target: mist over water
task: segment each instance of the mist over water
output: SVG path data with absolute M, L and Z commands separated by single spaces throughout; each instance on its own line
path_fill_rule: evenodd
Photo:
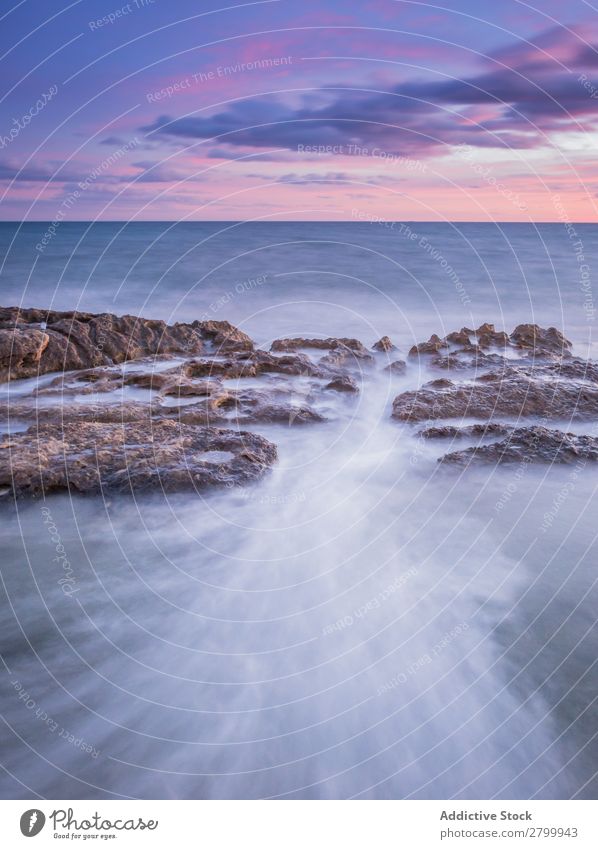
M 195 798 L 596 798 L 596 520 L 592 505 L 598 477 L 591 464 L 573 479 L 571 467 L 445 468 L 436 460 L 452 446 L 417 439 L 416 428 L 390 420 L 392 399 L 434 377 L 417 361 L 399 378 L 382 371 L 382 354 L 374 377 L 361 380 L 359 396 L 331 394 L 315 406 L 329 421 L 302 427 L 254 425 L 253 429 L 278 445 L 279 461 L 260 483 L 248 488 L 196 494 L 98 498 L 55 496 L 3 512 L 1 652 L 7 668 L 0 676 L 6 773 L 0 780 L 4 796 Z M 386 332 L 400 347 L 400 359 L 415 341 L 487 320 L 509 330 L 524 320 L 559 326 L 585 353 L 593 342 L 568 237 L 559 225 L 411 225 L 436 245 L 462 284 L 462 291 L 418 241 L 373 224 L 186 225 L 130 225 L 112 242 L 121 225 L 63 225 L 29 276 L 42 225 L 25 225 L 8 250 L 16 226 L 0 226 L 6 256 L 2 271 L 3 303 L 133 313 L 170 320 L 229 319 L 265 345 L 284 335 L 358 336 L 368 346 Z M 43 509 L 47 509 L 71 565 L 76 592 L 67 595 Z M 586 252 L 596 254 L 596 234 L 583 228 Z M 306 391 L 304 379 L 292 379 L 295 399 Z

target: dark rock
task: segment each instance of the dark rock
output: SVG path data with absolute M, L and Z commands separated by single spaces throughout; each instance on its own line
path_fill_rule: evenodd
M 357 384 L 354 379 L 347 375 L 344 375 L 336 378 L 328 383 L 324 388 L 341 392 L 358 393 L 359 389 Z
M 358 340 L 353 338 L 335 338 L 331 337 L 324 339 L 318 339 L 298 337 L 278 339 L 273 342 L 270 351 L 293 351 L 302 348 L 325 349 L 347 348 L 354 351 L 367 354 L 367 350 L 363 344 Z
M 199 330 L 203 338 L 209 340 L 213 346 L 215 354 L 243 351 L 251 351 L 254 347 L 254 343 L 248 335 L 231 324 L 227 321 L 221 321 L 210 320 L 206 321 L 194 321 L 191 326 Z
M 584 435 L 580 436 L 538 426 L 514 429 L 505 440 L 487 445 L 478 446 L 445 455 L 439 462 L 463 465 L 468 465 L 472 463 L 520 463 L 525 462 L 548 463 L 575 463 L 581 461 L 598 461 L 598 438 Z
M 477 424 L 460 427 L 448 425 L 446 426 L 433 426 L 425 429 L 419 432 L 419 436 L 428 439 L 482 438 L 491 436 L 504 435 L 509 433 L 513 428 L 499 423 L 490 422 L 485 424 Z
M 373 345 L 373 349 L 377 351 L 384 352 L 388 352 L 394 350 L 396 350 L 396 346 L 392 342 L 388 336 L 384 336 Z
M 111 314 L 45 311 L 32 309 L 0 308 L 0 371 L 11 379 L 58 371 L 86 369 L 122 362 L 148 356 L 162 356 L 173 353 L 196 354 L 203 350 L 205 329 L 186 324 L 168 325 L 164 322 L 127 315 L 119 317 Z
M 115 491 L 136 493 L 151 490 L 177 491 L 217 486 L 236 486 L 249 483 L 257 479 L 275 462 L 277 455 L 275 446 L 262 437 L 252 433 L 186 425 L 173 421 L 152 422 L 148 432 L 147 422 L 134 421 L 115 424 L 85 422 L 36 425 L 26 432 L 11 435 L 9 447 L 0 448 L 0 487 L 9 487 L 15 497 L 36 496 L 59 490 L 83 493 L 100 493 Z M 211 452 L 226 452 L 222 458 L 216 453 L 211 457 Z
M 404 375 L 407 370 L 407 365 L 405 361 L 400 360 L 396 360 L 391 363 L 385 367 L 384 371 L 388 371 L 396 375 Z
M 570 355 L 571 342 L 564 337 L 562 333 L 553 327 L 544 329 L 535 324 L 522 324 L 517 326 L 511 335 L 510 340 L 515 347 L 529 350 L 536 355 L 556 354 L 560 356 L 566 356 Z
M 5 381 L 20 377 L 28 377 L 36 375 L 39 371 L 41 358 L 48 345 L 50 338 L 48 334 L 38 328 L 14 328 L 12 329 L 0 329 L 0 380 Z
M 448 343 L 443 339 L 441 339 L 437 334 L 433 334 L 428 341 L 412 346 L 409 352 L 409 356 L 417 356 L 421 354 L 434 354 L 441 350 L 449 347 Z
M 419 390 L 405 392 L 396 397 L 393 403 L 393 417 L 401 420 L 420 421 L 428 419 L 457 418 L 468 417 L 480 419 L 489 419 L 493 417 L 542 417 L 548 419 L 579 420 L 596 418 L 598 414 L 598 387 L 561 381 L 535 380 L 523 374 L 516 374 L 505 378 L 501 376 L 491 381 L 477 381 L 467 384 L 453 384 L 440 389 L 429 383 Z

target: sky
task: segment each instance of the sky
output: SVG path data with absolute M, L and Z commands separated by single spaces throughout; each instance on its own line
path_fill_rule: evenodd
M 0 216 L 2 220 L 156 220 L 553 221 L 594 222 L 597 217 L 598 169 L 598 6 L 584 0 L 417 2 L 413 0 L 372 0 L 356 3 L 333 0 L 260 0 L 226 5 L 208 0 L 73 0 L 8 0 L 0 9 Z

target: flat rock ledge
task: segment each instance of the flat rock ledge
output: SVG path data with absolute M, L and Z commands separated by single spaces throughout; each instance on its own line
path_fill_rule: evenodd
M 0 490 L 5 498 L 11 494 L 16 498 L 39 496 L 58 491 L 89 494 L 116 492 L 139 493 L 157 490 L 168 492 L 198 490 L 210 487 L 235 487 L 257 481 L 277 459 L 277 448 L 266 439 L 254 433 L 183 424 L 173 421 L 150 421 L 146 420 L 115 423 L 79 422 L 35 425 L 25 432 L 4 437 L 0 445 Z
M 515 464 L 532 462 L 546 464 L 572 464 L 598 461 L 598 438 L 586 435 L 576 435 L 538 426 L 523 428 L 516 428 L 502 441 L 473 447 L 447 454 L 440 458 L 441 463 L 464 466 L 481 463 L 488 464 Z

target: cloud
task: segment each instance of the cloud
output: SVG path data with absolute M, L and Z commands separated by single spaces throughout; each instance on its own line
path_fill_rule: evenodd
M 578 35 L 558 27 L 539 35 L 534 45 L 518 41 L 487 58 L 482 72 L 464 79 L 437 79 L 406 81 L 387 92 L 379 93 L 340 87 L 319 89 L 300 107 L 290 106 L 279 98 L 270 96 L 241 100 L 210 116 L 175 117 L 164 114 L 143 129 L 153 137 L 207 140 L 233 148 L 283 148 L 296 152 L 300 146 L 357 144 L 371 148 L 377 146 L 391 154 L 429 156 L 445 145 L 467 144 L 482 147 L 530 148 L 546 143 L 544 134 L 551 131 L 577 128 L 576 119 L 592 122 L 596 117 L 596 100 L 591 98 L 578 79 L 580 69 L 596 67 L 598 55 L 594 46 L 588 47 Z M 477 110 L 481 105 L 489 108 L 489 117 L 476 123 Z

